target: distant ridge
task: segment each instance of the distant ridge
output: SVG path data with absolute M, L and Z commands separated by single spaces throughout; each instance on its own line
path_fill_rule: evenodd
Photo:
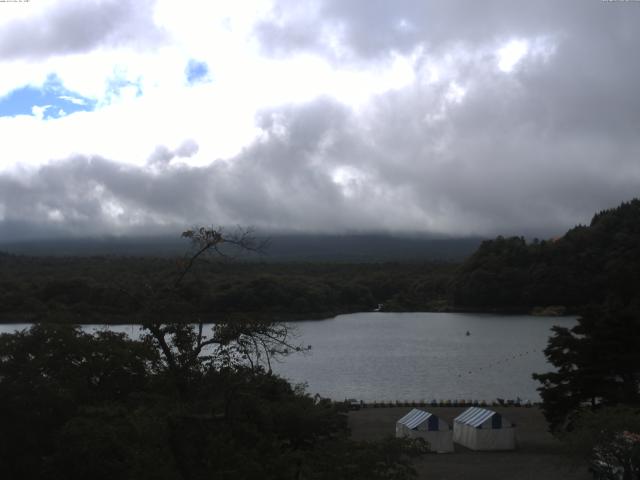
M 336 235 L 294 234 L 274 234 L 269 236 L 270 242 L 266 254 L 259 258 L 264 261 L 324 261 L 357 262 L 428 260 L 462 260 L 475 251 L 483 240 L 479 237 L 459 238 L 446 238 L 422 236 L 396 236 L 381 234 L 354 234 Z M 187 243 L 177 236 L 129 237 L 105 237 L 66 239 L 36 240 L 0 243 L 0 250 L 8 253 L 41 256 L 86 256 L 105 255 L 128 256 L 170 256 L 182 254 L 188 247 Z

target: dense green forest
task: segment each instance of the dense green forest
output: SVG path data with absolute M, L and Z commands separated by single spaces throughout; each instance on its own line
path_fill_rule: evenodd
M 257 357 L 242 346 L 267 339 L 279 330 L 272 324 L 240 326 L 231 322 L 202 338 L 191 325 L 146 324 L 153 333 L 137 341 L 112 332 L 84 333 L 77 326 L 41 323 L 25 331 L 0 335 L 0 469 L 3 478 L 29 480 L 142 479 L 307 479 L 311 480 L 356 479 L 404 480 L 415 476 L 409 458 L 425 451 L 426 445 L 392 438 L 376 443 L 352 441 L 349 436 L 344 405 L 312 397 L 261 366 Z M 206 342 L 212 348 L 205 353 L 199 349 Z
M 207 478 L 410 479 L 414 474 L 410 460 L 427 446 L 393 439 L 374 443 L 355 442 L 350 438 L 343 405 L 308 396 L 301 387 L 293 386 L 271 373 L 270 359 L 305 349 L 290 340 L 286 326 L 272 320 L 372 309 L 380 303 L 393 310 L 462 309 L 526 310 L 536 306 L 560 305 L 583 313 L 573 329 L 556 327 L 545 353 L 557 372 L 538 373 L 544 413 L 553 431 L 595 467 L 612 466 L 637 476 L 640 442 L 638 433 L 640 308 L 637 288 L 640 283 L 640 200 L 595 215 L 589 226 L 578 226 L 557 240 L 527 242 L 520 237 L 487 241 L 462 265 L 447 263 L 236 263 L 217 258 L 204 259 L 197 250 L 179 258 L 125 257 L 35 257 L 0 254 L 0 310 L 6 320 L 55 320 L 35 324 L 28 330 L 0 336 L 0 464 L 8 478 Z M 111 332 L 85 333 L 69 323 L 119 321 L 139 321 L 147 332 L 139 341 Z M 217 232 L 202 230 L 203 238 L 196 237 L 202 251 L 216 247 L 221 238 Z M 191 321 L 219 320 L 209 333 Z
M 350 439 L 345 410 L 346 406 L 306 394 L 303 387 L 292 385 L 272 373 L 271 360 L 307 349 L 290 337 L 287 325 L 259 318 L 226 318 L 211 327 L 190 323 L 189 279 L 197 275 L 196 261 L 207 251 L 216 251 L 221 243 L 235 243 L 242 249 L 252 249 L 246 238 L 224 237 L 219 231 L 205 229 L 183 232 L 197 247 L 167 278 L 152 277 L 132 299 L 145 333 L 139 340 L 112 332 L 84 333 L 78 326 L 46 322 L 36 323 L 26 330 L 0 335 L 0 467 L 4 479 L 206 479 L 371 479 L 404 480 L 416 476 L 409 458 L 427 451 L 425 442 L 390 438 L 380 442 L 357 442 Z
M 529 312 L 537 308 L 560 306 L 556 313 L 573 312 L 590 303 L 600 303 L 613 294 L 624 300 L 633 296 L 640 281 L 640 200 L 636 199 L 595 215 L 589 226 L 577 226 L 558 239 L 526 241 L 523 237 L 499 238 L 486 241 L 461 265 L 448 261 L 425 261 L 373 263 L 227 261 L 215 257 L 199 263 L 191 278 L 181 286 L 183 303 L 172 305 L 166 313 L 187 312 L 211 320 L 230 314 L 258 314 L 280 319 L 305 319 L 326 317 L 341 313 L 372 310 L 382 303 L 385 311 L 493 310 L 498 311 Z M 129 322 L 139 313 L 138 300 L 146 291 L 162 284 L 180 268 L 183 257 L 78 256 L 52 257 L 29 256 L 0 253 L 0 319 L 4 321 L 29 320 L 54 320 L 68 322 Z
M 213 320 L 221 316 L 238 313 L 267 315 L 281 319 L 304 319 L 325 317 L 341 313 L 372 310 L 381 303 L 389 310 L 431 310 L 444 308 L 447 303 L 447 288 L 458 265 L 446 262 L 386 263 L 276 263 L 224 261 L 214 258 L 198 263 L 189 279 L 181 286 L 183 302 L 171 304 L 168 310 L 182 315 L 186 312 Z M 98 256 L 94 257 L 41 257 L 0 254 L 0 318 L 5 321 L 26 320 L 55 320 L 67 322 L 128 322 L 139 312 L 138 299 L 148 290 L 163 284 L 181 267 L 182 257 L 167 258 Z
M 577 226 L 558 239 L 526 242 L 522 237 L 502 238 L 483 242 L 479 248 L 460 268 L 451 286 L 452 303 L 458 308 L 528 311 L 534 308 L 554 305 L 563 306 L 569 311 L 576 311 L 582 306 L 593 303 L 597 304 L 614 295 L 625 303 L 635 295 L 640 284 L 640 200 L 634 199 L 613 209 L 602 211 L 594 216 L 589 226 Z

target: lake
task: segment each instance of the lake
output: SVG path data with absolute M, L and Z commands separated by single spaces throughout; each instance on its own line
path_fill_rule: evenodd
M 551 369 L 543 354 L 552 325 L 573 326 L 576 318 L 511 315 L 440 313 L 396 313 L 369 312 L 344 315 L 321 321 L 295 322 L 295 332 L 299 343 L 313 346 L 308 354 L 295 354 L 274 365 L 274 370 L 294 383 L 307 382 L 309 392 L 334 399 L 355 398 L 367 401 L 466 399 L 490 401 L 498 398 L 538 401 L 537 384 L 531 377 L 532 372 L 544 372 Z M 115 326 L 110 328 L 136 336 L 139 327 Z M 28 327 L 27 324 L 0 325 L 0 333 Z M 85 326 L 91 331 L 103 327 Z
M 532 372 L 545 372 L 551 368 L 542 351 L 546 346 L 552 325 L 571 326 L 577 322 L 572 318 L 443 313 L 371 313 L 346 314 L 324 321 L 297 323 L 297 331 L 300 343 L 313 345 L 309 355 L 298 355 L 288 358 L 273 369 L 294 382 L 308 382 L 309 392 L 336 399 L 351 397 L 368 401 L 455 399 L 493 400 L 499 398 L 538 401 L 537 384 L 531 377 Z

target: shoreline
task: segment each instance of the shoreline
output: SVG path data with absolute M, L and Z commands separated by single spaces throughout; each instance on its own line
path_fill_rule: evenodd
M 341 315 L 368 313 L 436 313 L 485 314 L 502 316 L 517 315 L 563 318 L 578 315 L 575 311 L 563 311 L 561 315 L 547 310 L 483 308 L 447 308 L 434 310 L 407 310 L 355 311 L 351 310 L 343 311 L 334 311 L 310 313 L 281 313 L 267 314 L 256 312 L 237 312 L 225 314 L 218 314 L 210 316 L 204 323 L 211 324 L 234 317 L 240 319 L 244 317 L 254 318 L 258 317 L 278 322 L 315 322 L 329 320 Z M 79 325 L 143 325 L 138 313 L 129 315 L 117 314 L 112 315 L 104 314 L 91 314 L 78 318 L 80 314 L 73 312 L 56 312 L 46 315 L 21 313 L 0 315 L 0 324 L 6 325 L 15 324 L 55 323 Z M 186 323 L 197 323 L 197 319 L 184 321 Z

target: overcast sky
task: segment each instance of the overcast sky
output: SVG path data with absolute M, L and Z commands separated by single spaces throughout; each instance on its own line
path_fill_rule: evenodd
M 588 223 L 593 213 L 640 195 L 640 2 L 587 0 L 325 0 L 187 1 L 165 0 L 33 0 L 26 2 L 0 2 L 0 240 L 48 236 L 178 232 L 192 224 L 251 225 L 264 230 L 327 232 L 420 232 L 450 235 L 558 235 L 578 223 Z

